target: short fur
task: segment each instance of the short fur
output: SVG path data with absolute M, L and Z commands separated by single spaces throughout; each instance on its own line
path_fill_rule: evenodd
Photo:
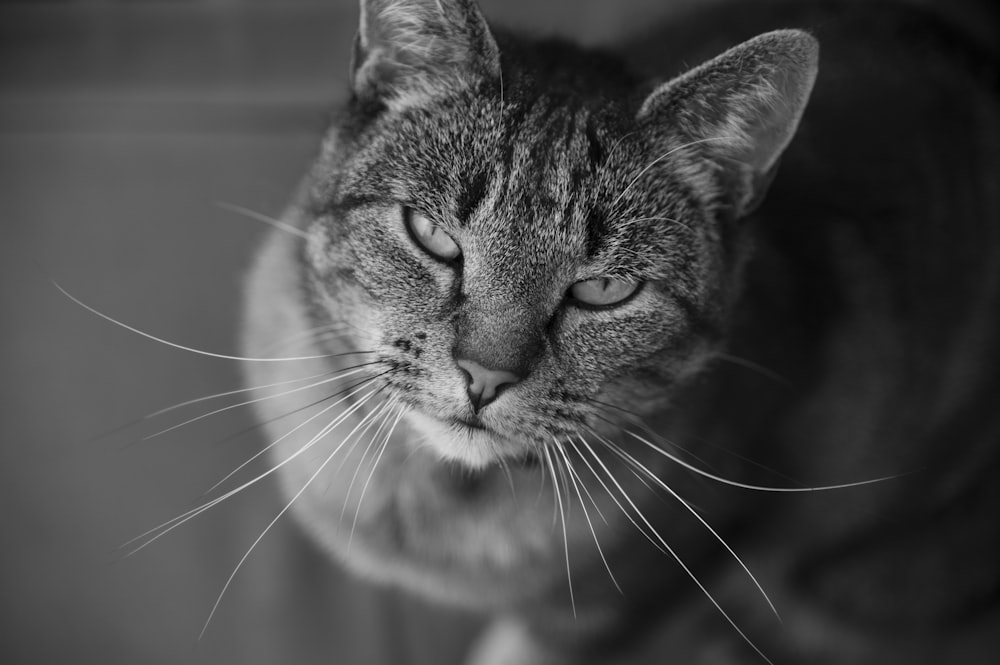
M 469 0 L 364 1 L 352 91 L 286 219 L 309 239 L 275 231 L 262 249 L 247 283 L 245 346 L 249 355 L 272 355 L 275 343 L 302 360 L 247 365 L 250 386 L 359 366 L 341 379 L 258 402 L 284 486 L 305 529 L 348 567 L 366 576 L 501 617 L 470 658 L 476 663 L 718 662 L 899 663 L 991 663 L 998 649 L 1000 412 L 1000 115 L 996 57 L 938 15 L 869 3 L 824 6 L 739 4 L 681 19 L 614 55 L 492 31 Z M 476 415 L 471 408 L 459 357 L 522 376 Z M 457 264 L 430 257 L 406 230 L 406 209 L 416 210 L 453 238 L 463 252 Z M 607 277 L 641 284 L 633 296 L 612 307 L 590 308 L 566 295 L 576 281 Z M 723 483 L 798 489 L 887 477 L 881 482 L 811 493 L 775 493 Z M 755 573 L 785 619 L 778 623 L 747 571 Z

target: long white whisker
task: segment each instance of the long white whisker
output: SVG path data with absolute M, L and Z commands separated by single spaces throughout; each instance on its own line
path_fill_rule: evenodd
M 555 497 L 562 523 L 565 559 L 569 591 L 573 616 L 577 616 L 569 556 L 568 538 L 565 514 L 562 501 L 562 495 L 559 486 L 556 467 L 548 446 L 543 448 L 546 460 L 552 472 L 553 482 L 555 490 Z
M 760 486 L 738 482 L 716 475 L 690 464 L 657 446 L 641 436 L 630 430 L 623 431 L 668 459 L 689 470 L 701 476 L 723 484 L 748 490 L 779 493 L 798 493 L 837 490 L 858 487 L 900 478 L 906 474 L 898 474 L 861 481 L 841 484 L 795 488 Z
M 623 592 L 615 577 L 605 556 L 587 509 L 579 485 L 583 485 L 583 481 L 573 467 L 566 450 L 561 446 L 557 446 L 556 449 L 558 453 L 562 455 L 570 479 L 578 497 L 587 523 L 591 532 L 597 549 L 611 580 L 619 593 Z M 589 492 L 584 485 L 584 489 L 600 515 L 600 511 Z M 572 446 L 572 442 L 567 442 Z
M 642 222 L 653 221 L 663 221 L 672 223 L 683 228 L 692 233 L 695 231 L 688 225 L 680 221 L 673 218 L 662 216 L 645 216 L 647 217 L 632 218 L 623 222 L 619 222 L 615 224 L 615 229 L 621 229 L 638 224 Z
M 389 372 L 387 371 L 359 382 L 345 390 L 331 395 L 320 401 L 324 401 L 345 393 L 348 394 L 307 419 L 259 451 L 235 468 L 206 491 L 206 494 L 213 491 L 244 468 L 260 457 L 283 440 L 299 429 L 341 403 L 350 399 L 368 385 Z
M 377 364 L 377 362 L 372 362 L 348 371 L 343 371 L 334 376 L 323 379 L 323 380 L 277 393 L 247 400 L 215 409 L 191 418 L 158 431 L 152 434 L 141 437 L 143 441 L 154 439 L 170 432 L 218 414 L 242 407 L 308 390 L 352 376 L 367 370 L 367 366 Z
M 347 321 L 335 321 L 335 322 L 295 333 L 273 343 L 265 347 L 266 353 L 272 353 L 302 340 L 317 341 L 325 339 L 334 339 L 345 336 L 349 332 L 366 341 L 371 342 L 376 339 L 373 334 Z
M 75 297 L 54 280 L 50 280 L 54 287 L 70 300 L 95 315 L 117 326 L 146 338 L 176 349 L 200 355 L 219 359 L 252 362 L 282 362 L 308 360 L 336 357 L 341 354 L 327 354 L 304 356 L 269 358 L 249 357 L 221 354 L 190 347 L 166 340 L 117 320 L 87 304 Z
M 714 356 L 719 359 L 754 371 L 785 386 L 789 387 L 793 386 L 792 382 L 779 374 L 753 361 L 726 353 L 718 353 Z
M 731 141 L 733 137 L 709 137 L 703 139 L 695 140 L 676 147 L 662 154 L 653 160 L 636 175 L 619 195 L 614 200 L 608 209 L 613 210 L 617 204 L 645 173 L 658 163 L 669 156 L 679 151 L 695 145 L 712 141 Z
M 147 414 L 142 419 L 147 420 L 190 406 L 212 400 L 244 393 L 273 388 L 300 382 L 307 381 L 330 375 L 339 370 L 328 370 L 317 374 L 245 388 L 238 389 L 206 395 L 180 402 Z
M 645 528 L 637 522 L 604 481 L 602 477 L 581 452 L 580 448 L 573 444 L 578 455 L 607 494 L 630 522 L 653 546 L 666 555 L 668 552 L 651 536 L 647 533 Z M 598 462 L 606 474 L 614 480 L 614 476 L 598 457 Z M 586 446 L 586 442 L 581 435 L 577 435 L 578 440 Z M 656 534 L 658 539 L 660 534 Z
M 661 437 L 648 426 L 638 414 L 619 406 L 591 399 L 590 402 L 601 407 L 605 407 L 605 410 L 614 409 L 624 414 L 631 422 L 640 427 L 654 438 L 701 463 L 708 466 L 706 461 L 691 451 Z M 595 412 L 595 416 L 601 420 L 618 429 L 623 429 L 619 423 Z
M 647 477 L 667 492 L 675 499 L 704 526 L 729 553 L 749 577 L 757 588 L 777 618 L 781 620 L 779 612 L 759 581 L 742 559 L 725 540 L 692 506 L 667 484 L 633 456 L 616 444 L 602 437 L 597 437 L 613 452 L 625 461 L 639 470 Z
M 394 395 L 380 406 L 377 417 L 379 424 L 369 441 L 362 454 L 362 460 L 366 459 L 369 453 L 375 445 L 380 433 L 391 417 L 390 412 L 392 407 L 399 400 Z M 371 422 L 360 432 L 337 468 L 338 475 L 376 419 L 374 417 Z M 338 521 L 338 525 L 342 522 L 346 512 L 347 504 L 361 468 L 360 460 L 352 476 L 346 491 L 344 503 Z
M 590 503 L 594 508 L 605 525 L 609 524 L 608 520 L 604 514 L 580 475 L 576 470 L 569 460 L 567 460 L 567 469 L 579 480 L 581 489 L 587 497 Z M 581 455 L 577 447 L 573 442 L 571 437 L 567 437 L 563 442 L 568 445 L 576 452 L 578 457 L 586 464 L 587 460 Z M 579 436 L 579 431 L 576 435 Z M 581 497 L 581 504 L 583 502 Z
M 770 665 L 774 665 L 772 661 L 756 646 L 715 599 L 694 573 L 680 557 L 656 531 L 646 517 L 631 499 L 600 459 L 589 443 L 581 437 L 581 441 L 591 455 L 604 469 L 623 497 L 643 523 L 655 534 L 660 543 L 726 620 L 748 645 Z
M 567 478 L 567 473 L 564 467 L 560 462 L 559 456 L 553 455 L 555 463 L 555 467 L 559 474 L 559 477 L 565 490 L 566 502 L 566 511 L 567 515 L 571 515 L 572 509 L 572 505 L 569 494 L 569 481 Z M 555 444 L 559 445 L 557 440 L 554 440 Z
M 350 436 L 349 434 L 341 443 L 336 446 L 323 462 L 296 493 L 262 531 L 245 553 L 234 568 L 219 594 L 211 610 L 199 635 L 199 640 L 203 637 L 226 592 L 237 574 L 254 549 L 277 522 L 290 508 L 320 474 L 339 451 Z M 355 428 L 359 427 L 361 422 Z
M 517 496 L 512 474 L 511 473 L 510 467 L 505 457 L 501 456 L 498 460 L 502 472 L 506 478 L 511 491 L 511 497 L 516 507 L 517 504 Z
M 366 403 L 381 388 L 375 388 L 325 426 L 303 446 L 268 470 L 234 489 L 193 509 L 187 511 L 127 541 L 123 546 L 127 546 L 152 534 L 157 534 L 128 552 L 129 557 L 148 546 L 171 531 L 216 505 L 273 474 L 310 448 L 318 441 Z M 268 446 L 270 448 L 312 420 L 327 412 L 353 395 L 348 395 L 337 402 L 326 407 L 321 411 L 297 426 Z M 255 457 L 264 454 L 262 450 Z
M 289 224 L 241 206 L 221 201 L 216 201 L 214 205 L 226 210 L 266 224 L 278 229 L 306 240 L 309 240 L 309 235 L 305 232 Z
M 622 409 L 632 422 L 640 427 L 655 441 L 686 455 L 706 467 L 711 467 L 704 459 L 691 451 L 663 437 L 646 424 L 639 415 L 627 410 Z M 705 440 L 706 445 L 719 448 L 725 453 L 754 466 L 780 476 L 791 482 L 797 482 L 795 478 L 790 477 L 771 467 L 767 466 L 727 448 L 714 445 Z M 622 408 L 594 400 L 590 401 L 605 406 L 610 406 L 617 409 Z M 598 416 L 603 420 L 621 429 L 619 425 L 608 419 Z
M 314 327 L 288 335 L 264 347 L 266 353 L 272 353 L 280 350 L 302 340 L 317 341 L 328 337 L 335 338 L 343 335 L 348 326 L 345 322 L 336 322 Z
M 370 472 L 364 484 L 356 506 L 348 541 L 348 548 L 350 548 L 363 501 L 370 483 L 376 471 L 378 465 L 389 444 L 391 437 L 403 414 L 403 408 L 400 407 L 393 423 L 386 435 L 380 447 L 376 458 L 373 462 Z

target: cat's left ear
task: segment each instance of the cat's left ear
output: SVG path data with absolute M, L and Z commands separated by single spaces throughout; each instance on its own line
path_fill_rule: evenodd
M 697 189 L 713 192 L 738 217 L 746 216 L 761 201 L 782 153 L 794 135 L 810 95 L 817 72 L 819 46 L 815 38 L 800 30 L 780 30 L 757 36 L 658 87 L 644 100 L 637 119 L 655 135 L 668 134 L 672 144 L 688 145 L 698 157 L 688 171 L 689 176 L 698 179 Z
M 482 14 L 472 0 L 361 0 L 361 17 L 351 65 L 351 82 L 355 95 L 360 99 L 398 108 L 419 104 L 429 98 L 455 92 L 484 80 L 500 79 L 500 52 Z

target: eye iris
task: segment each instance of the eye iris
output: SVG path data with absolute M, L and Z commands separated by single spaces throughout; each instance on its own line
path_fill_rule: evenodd
M 609 305 L 622 301 L 632 294 L 638 287 L 638 283 L 612 278 L 597 278 L 578 282 L 571 287 L 571 295 L 577 300 L 583 303 L 593 305 Z
M 458 257 L 461 252 L 458 246 L 452 238 L 424 216 L 412 210 L 406 209 L 406 221 L 412 236 L 419 246 L 436 258 L 447 260 L 452 260 Z

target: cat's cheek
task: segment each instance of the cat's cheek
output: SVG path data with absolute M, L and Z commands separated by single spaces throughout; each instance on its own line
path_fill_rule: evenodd
M 635 366 L 654 353 L 670 334 L 669 327 L 664 325 L 653 298 L 641 293 L 620 308 L 597 310 L 568 306 L 553 334 L 553 353 L 564 373 L 589 390 L 621 372 L 622 368 Z

